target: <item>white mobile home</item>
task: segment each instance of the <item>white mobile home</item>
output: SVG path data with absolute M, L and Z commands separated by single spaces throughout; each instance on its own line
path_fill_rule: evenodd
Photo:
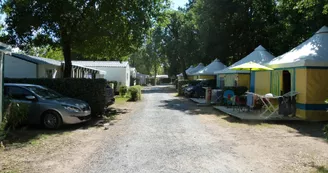
M 12 53 L 11 55 L 5 55 L 4 64 L 4 77 L 9 78 L 58 78 L 62 75 L 61 72 L 62 67 L 61 62 L 56 60 L 25 55 L 21 54 Z
M 129 63 L 125 61 L 121 62 L 117 61 L 73 61 L 73 64 L 78 64 L 87 67 L 95 68 L 106 72 L 106 74 L 104 76 L 105 79 L 109 81 L 117 81 L 119 84 L 120 85 L 130 86 L 130 68 Z
M 21 54 L 13 53 L 10 55 L 5 55 L 4 64 L 4 77 L 9 78 L 62 78 L 63 76 L 64 63 L 63 62 L 52 59 L 39 57 Z M 100 70 L 73 64 L 72 67 L 72 78 L 96 78 L 96 76 L 100 77 L 106 73 Z

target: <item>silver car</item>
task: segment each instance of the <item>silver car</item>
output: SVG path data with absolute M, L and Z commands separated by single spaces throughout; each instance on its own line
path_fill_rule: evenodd
M 52 90 L 38 85 L 26 84 L 20 84 L 4 83 L 4 91 L 5 99 L 7 99 L 14 103 L 24 104 L 28 106 L 28 111 L 27 115 L 29 124 L 41 124 L 50 129 L 55 129 L 59 128 L 63 124 L 74 124 L 83 122 L 88 121 L 91 117 L 91 109 L 89 105 L 85 102 L 80 100 L 75 99 L 66 97 Z

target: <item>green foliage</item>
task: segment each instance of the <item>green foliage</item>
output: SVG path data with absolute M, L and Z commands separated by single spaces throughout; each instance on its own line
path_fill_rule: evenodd
M 106 80 L 102 79 L 10 79 L 6 78 L 5 81 L 7 83 L 22 83 L 35 84 L 43 86 L 54 90 L 66 96 L 82 100 L 87 102 L 90 106 L 92 110 L 92 114 L 95 116 L 102 114 L 104 109 L 106 100 L 105 95 Z
M 133 86 L 129 88 L 129 92 L 131 96 L 131 100 L 134 101 L 142 100 L 141 99 L 141 86 L 137 85 L 135 86 Z
M 231 90 L 236 94 L 234 95 L 240 96 L 244 94 L 248 91 L 248 88 L 244 86 L 240 86 L 236 87 L 224 87 L 223 91 L 230 90 Z
M 161 49 L 165 58 L 163 65 L 165 65 L 170 76 L 181 73 L 191 65 L 197 64 L 201 62 L 207 64 L 217 58 L 226 65 L 230 65 L 244 57 L 254 50 L 257 46 L 262 45 L 269 51 L 276 55 L 280 55 L 291 49 L 308 38 L 324 25 L 328 25 L 328 0 L 267 0 L 263 1 L 257 0 L 252 1 L 238 0 L 191 0 L 185 8 L 174 11 L 167 11 L 165 20 L 161 24 L 163 34 L 161 34 Z
M 327 140 L 328 140 L 328 125 L 326 125 L 323 129 L 324 134 Z
M 58 60 L 60 61 L 64 60 L 64 57 L 62 51 L 58 48 L 53 48 L 50 46 L 43 46 L 41 47 L 36 47 L 28 48 L 26 52 L 29 55 L 41 57 L 52 59 Z
M 120 86 L 119 91 L 119 93 L 121 97 L 125 97 L 128 91 L 128 87 L 126 86 Z
M 4 112 L 2 121 L 0 125 L 0 142 L 5 139 L 9 131 L 9 130 L 13 130 L 17 127 L 23 123 L 27 121 L 27 116 L 29 109 L 28 105 L 17 103 L 13 103 L 9 101 L 11 100 L 6 100 L 4 106 Z
M 5 111 L 3 121 L 6 125 L 5 126 L 6 129 L 14 129 L 19 125 L 20 125 L 27 120 L 27 116 L 29 109 L 28 105 L 17 103 L 9 103 L 8 106 L 5 107 Z
M 31 44 L 36 47 L 48 44 L 62 49 L 66 65 L 64 76 L 69 78 L 71 69 L 71 59 L 72 53 L 79 53 L 89 58 L 96 59 L 99 57 L 109 59 L 113 57 L 123 57 L 133 52 L 136 48 L 141 46 L 143 40 L 149 29 L 167 6 L 166 0 L 138 1 L 110 0 L 111 1 L 95 0 L 88 1 L 82 0 L 63 0 L 59 1 L 47 0 L 29 1 L 31 0 L 7 0 L 2 3 L 2 11 L 7 14 L 5 21 L 7 26 L 6 29 L 9 37 L 6 43 L 12 43 L 22 48 Z

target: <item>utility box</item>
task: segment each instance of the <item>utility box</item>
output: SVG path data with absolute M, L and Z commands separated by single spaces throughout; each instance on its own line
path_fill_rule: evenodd
M 205 91 L 205 99 L 207 104 L 211 104 L 212 93 L 212 89 L 209 87 L 204 87 Z

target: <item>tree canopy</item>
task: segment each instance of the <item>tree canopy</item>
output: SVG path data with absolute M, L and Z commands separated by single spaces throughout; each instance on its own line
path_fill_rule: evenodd
M 73 1 L 67 0 L 39 0 L 35 1 L 25 0 L 7 0 L 2 3 L 2 11 L 8 15 L 5 20 L 6 24 L 6 30 L 8 34 L 7 42 L 22 48 L 32 45 L 37 47 L 45 45 L 50 45 L 55 47 L 59 47 L 62 49 L 65 61 L 65 68 L 64 77 L 70 77 L 72 52 L 81 54 L 85 57 L 108 59 L 118 59 L 131 53 L 142 44 L 144 36 L 162 11 L 165 6 L 166 0 L 147 0 L 143 1 L 135 0 L 77 0 Z
M 196 65 L 201 62 L 207 64 L 217 58 L 226 65 L 229 65 L 245 56 L 254 50 L 257 46 L 262 45 L 273 54 L 277 56 L 283 54 L 299 44 L 306 39 L 323 26 L 328 24 L 328 0 L 234 0 L 189 0 L 185 7 L 176 11 L 172 10 L 166 12 L 166 20 L 162 23 L 163 29 L 162 45 L 167 61 L 169 75 L 173 76 L 182 72 L 191 65 Z

